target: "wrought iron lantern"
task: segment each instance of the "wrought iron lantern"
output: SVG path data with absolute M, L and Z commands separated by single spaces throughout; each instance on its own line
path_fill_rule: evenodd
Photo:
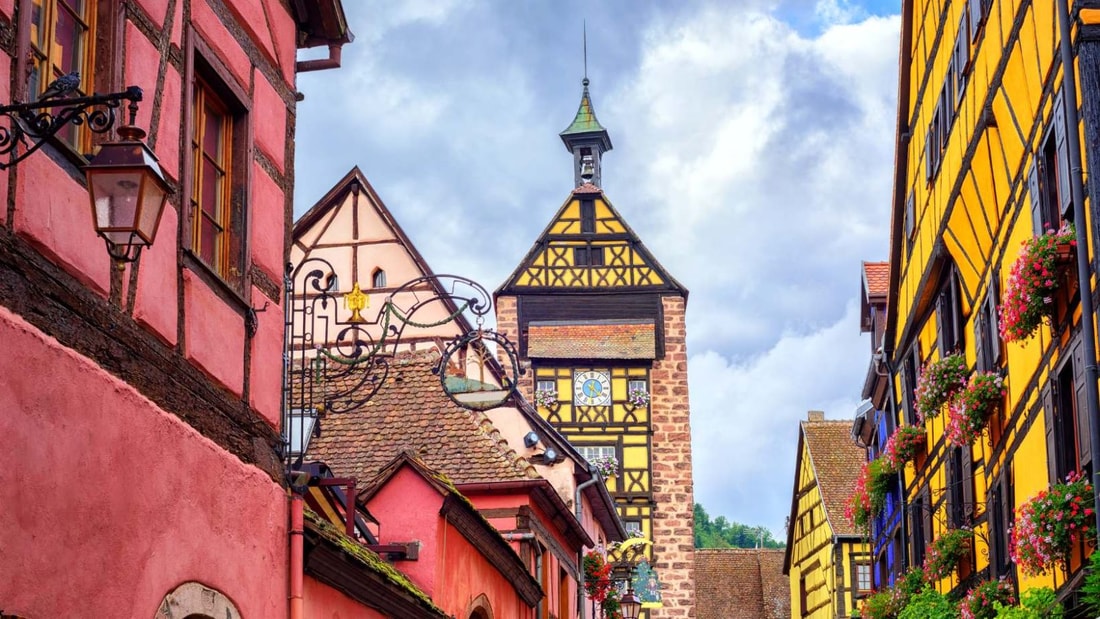
M 633 587 L 628 585 L 628 591 L 620 598 L 620 608 L 623 619 L 638 619 L 642 607 L 642 603 L 633 592 Z
M 143 246 L 152 245 L 168 195 L 171 191 L 155 156 L 144 142 L 145 132 L 131 124 L 119 128 L 120 141 L 104 143 L 100 151 L 85 168 L 96 232 L 105 240 L 110 257 L 121 263 L 135 260 Z

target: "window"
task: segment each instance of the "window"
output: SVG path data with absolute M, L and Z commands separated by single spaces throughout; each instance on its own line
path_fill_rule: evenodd
M 53 80 L 75 71 L 81 75 L 81 84 L 74 94 L 85 95 L 91 90 L 91 80 L 94 73 L 92 53 L 94 38 L 92 27 L 94 20 L 94 2 L 87 0 L 33 0 L 31 16 L 29 79 L 28 92 L 31 98 L 38 99 Z M 90 134 L 86 125 L 77 126 L 69 124 L 57 134 L 58 139 L 82 154 L 91 151 Z
M 1070 183 L 1068 149 L 1066 141 L 1066 131 L 1065 112 L 1060 92 L 1054 99 L 1052 115 L 1046 137 L 1028 170 L 1027 181 L 1031 204 L 1033 227 L 1034 234 L 1041 234 L 1048 230 L 1058 230 L 1065 220 L 1072 220 L 1073 208 Z
M 967 17 L 969 37 L 971 42 L 976 41 L 981 30 L 981 26 L 988 15 L 992 0 L 968 0 Z
M 904 223 L 905 227 L 906 245 L 907 251 L 911 251 L 914 240 L 915 224 L 916 215 L 915 212 L 915 199 L 913 191 L 910 191 L 907 198 Z
M 378 268 L 373 271 L 372 277 L 372 288 L 386 288 L 386 274 L 382 269 Z
M 590 462 L 597 458 L 603 458 L 607 457 L 616 458 L 616 448 L 613 446 L 577 446 L 577 449 L 581 456 Z
M 871 565 L 868 563 L 861 562 L 855 564 L 855 582 L 857 594 L 861 596 L 871 591 L 873 587 Z
M 629 538 L 630 537 L 641 537 L 643 534 L 641 521 L 625 520 L 624 519 L 623 524 Z
M 648 393 L 648 382 L 644 379 L 629 379 L 627 385 L 627 394 L 637 391 Z
M 938 351 L 942 358 L 962 349 L 963 342 L 963 329 L 965 321 L 962 312 L 962 306 L 957 273 L 953 267 L 949 267 L 942 283 L 936 301 L 937 337 Z
M 999 274 L 995 271 L 990 274 L 989 284 L 986 296 L 980 306 L 974 322 L 976 362 L 976 371 L 993 371 L 999 367 L 1001 359 L 1001 343 L 999 329 L 998 305 L 999 299 Z
M 578 266 L 604 266 L 604 247 L 576 247 L 574 250 L 574 264 Z
M 1011 566 L 1011 560 L 1009 554 L 1009 531 L 1013 521 L 1012 507 L 1013 503 L 1011 476 L 1011 468 L 1005 468 L 999 477 L 991 482 L 988 495 L 990 520 L 990 535 L 991 539 L 989 544 L 991 577 L 996 578 L 1008 574 Z
M 930 540 L 931 516 L 928 498 L 928 491 L 927 486 L 912 503 L 910 509 L 910 529 L 912 565 L 922 565 L 925 557 L 926 542 Z
M 972 455 L 969 448 L 955 446 L 948 450 L 946 463 L 947 486 L 945 495 L 946 499 L 947 526 L 952 529 L 969 526 L 974 512 L 974 486 L 972 470 Z
M 808 613 L 808 592 L 805 572 L 800 576 L 799 585 L 799 607 L 801 616 L 806 616 Z
M 908 425 L 917 425 L 918 421 L 915 406 L 915 396 L 914 392 L 917 384 L 918 374 L 921 362 L 919 343 L 915 343 L 902 360 L 902 386 L 905 417 Z
M 244 92 L 196 34 L 191 38 L 194 44 L 189 79 L 191 103 L 189 126 L 184 129 L 190 141 L 191 155 L 187 161 L 184 203 L 188 205 L 186 225 L 190 227 L 190 234 L 186 240 L 192 263 L 200 263 L 238 294 L 245 292 L 245 254 L 247 223 L 248 151 L 248 118 Z
M 590 199 L 583 199 L 580 203 L 581 233 L 587 234 L 590 233 L 595 233 L 595 211 L 594 200 Z
M 1045 417 L 1048 473 L 1051 482 L 1064 480 L 1067 475 L 1076 471 L 1084 471 L 1091 463 L 1089 424 L 1085 402 L 1084 355 L 1079 333 L 1071 347 L 1066 359 L 1041 394 Z
M 536 391 L 542 391 L 547 392 L 556 391 L 556 382 L 551 379 L 541 379 L 536 381 Z

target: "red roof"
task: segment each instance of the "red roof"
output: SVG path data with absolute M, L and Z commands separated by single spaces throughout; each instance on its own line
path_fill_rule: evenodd
M 889 286 L 889 262 L 863 262 L 863 275 L 866 292 L 869 297 L 884 297 L 887 295 Z
M 845 505 L 855 485 L 866 457 L 865 451 L 854 444 L 851 437 L 852 420 L 835 420 L 831 421 L 802 421 L 801 426 L 810 459 L 829 523 L 835 535 L 859 535 L 858 531 L 844 515 Z
M 390 360 L 390 371 L 386 382 L 372 398 L 359 409 L 341 413 L 330 413 L 321 420 L 322 436 L 312 439 L 306 458 L 322 460 L 338 475 L 370 479 L 404 451 L 417 455 L 430 467 L 443 473 L 456 484 L 540 478 L 533 466 L 511 449 L 486 415 L 461 408 L 449 400 L 432 369 L 438 361 L 438 352 L 401 353 Z
M 603 191 L 598 187 L 590 182 L 586 182 L 575 188 L 573 192 L 575 194 L 599 194 Z
M 790 615 L 790 589 L 789 578 L 783 574 L 784 549 L 725 549 L 699 549 L 695 551 L 695 577 L 696 619 L 788 619 Z
M 656 359 L 655 324 L 651 321 L 641 322 L 599 322 L 566 324 L 558 323 L 529 323 L 527 357 L 532 358 L 557 359 Z

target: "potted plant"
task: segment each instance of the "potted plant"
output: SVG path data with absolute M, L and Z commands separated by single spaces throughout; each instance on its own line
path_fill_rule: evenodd
M 1047 490 L 1040 492 L 1018 508 L 1011 538 L 1013 560 L 1024 573 L 1030 575 L 1044 574 L 1054 566 L 1065 566 L 1067 557 L 1076 542 L 1085 539 L 1092 539 L 1095 535 L 1094 508 L 1094 488 L 1084 475 L 1078 472 L 1070 475 L 1064 483 L 1055 484 Z
M 534 395 L 535 402 L 538 406 L 545 407 L 550 407 L 558 403 L 558 397 L 556 389 L 552 388 L 540 388 L 535 390 Z
M 937 416 L 942 408 L 956 392 L 963 388 L 969 372 L 963 355 L 956 353 L 942 358 L 926 365 L 919 378 L 915 393 L 916 400 L 915 407 L 918 414 L 921 419 Z
M 930 543 L 927 548 L 924 563 L 925 578 L 930 583 L 951 576 L 955 571 L 962 559 L 969 556 L 971 549 L 971 541 L 973 537 L 973 531 L 966 528 L 950 529 Z
M 889 468 L 895 471 L 900 471 L 906 462 L 914 459 L 917 454 L 924 450 L 927 439 L 927 435 L 923 426 L 901 426 L 888 439 L 883 449 L 882 457 Z
M 961 446 L 972 444 L 984 429 L 989 418 L 996 407 L 1000 405 L 1006 393 L 1003 377 L 993 372 L 980 372 L 970 377 L 964 388 L 953 396 L 948 407 L 949 415 L 946 427 L 947 438 L 953 444 Z
M 1076 245 L 1076 234 L 1072 225 L 1068 225 L 1056 232 L 1050 229 L 1044 234 L 1027 240 L 1021 249 L 1020 255 L 1012 267 L 1006 285 L 999 323 L 1002 337 L 1007 341 L 1022 341 L 1032 336 L 1043 319 L 1053 317 L 1055 305 L 1055 294 L 1061 284 L 1061 269 L 1066 267 L 1063 262 L 1067 253 L 1071 254 Z
M 1006 579 L 984 581 L 973 587 L 959 603 L 959 611 L 961 619 L 995 619 L 997 615 L 997 605 L 1006 606 L 1014 605 L 1016 601 L 1013 587 Z

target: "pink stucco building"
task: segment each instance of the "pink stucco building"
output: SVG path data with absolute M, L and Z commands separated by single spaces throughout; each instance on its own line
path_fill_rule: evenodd
M 0 0 L 0 102 L 35 101 L 57 77 L 77 73 L 70 95 L 115 92 L 134 84 L 145 91 L 136 119 L 172 190 L 153 244 L 133 263 L 116 266 L 95 234 L 83 167 L 101 142 L 113 138 L 72 126 L 15 166 L 0 170 L 0 426 L 8 455 L 0 469 L 0 610 L 19 617 L 286 617 L 290 582 L 287 499 L 281 453 L 282 274 L 292 205 L 297 72 L 339 65 L 331 60 L 297 62 L 300 46 L 329 45 L 333 53 L 351 38 L 338 0 Z

